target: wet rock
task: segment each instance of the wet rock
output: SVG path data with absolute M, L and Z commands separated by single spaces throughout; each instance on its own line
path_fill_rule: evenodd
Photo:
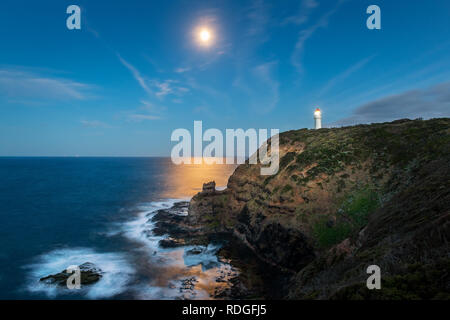
M 218 277 L 216 278 L 216 282 L 220 283 L 221 282 L 225 283 L 226 281 L 223 276 Z
M 80 281 L 81 285 L 88 285 L 93 284 L 100 280 L 102 276 L 102 270 L 92 263 L 88 262 L 79 265 L 80 273 Z M 40 281 L 44 282 L 48 284 L 56 284 L 62 286 L 67 286 L 67 279 L 75 273 L 68 273 L 65 269 L 59 273 L 40 278 Z
M 194 277 L 190 277 L 192 278 L 189 278 L 181 280 L 181 283 L 180 292 L 187 291 L 193 291 L 195 287 L 196 282 L 198 282 L 198 280 Z
M 163 239 L 159 241 L 159 246 L 163 248 L 174 248 L 185 245 L 185 241 L 182 239 L 169 238 L 167 239 Z
M 199 247 L 196 247 L 192 249 L 186 251 L 186 254 L 191 255 L 196 255 L 200 254 L 204 251 L 203 249 Z
M 222 279 L 216 280 L 217 283 L 225 282 L 229 284 L 226 286 L 219 286 L 215 288 L 214 292 L 213 297 L 217 299 L 240 299 L 248 297 L 251 293 L 241 281 L 237 276 L 226 281 Z
M 185 219 L 186 219 L 188 207 L 189 203 L 184 201 L 175 203 L 173 207 L 165 209 L 158 210 L 156 214 L 151 218 L 151 222 L 155 222 L 155 227 L 152 231 L 152 235 L 161 236 L 166 234 L 173 235 L 178 235 L 181 237 L 186 236 L 187 232 L 182 226 Z

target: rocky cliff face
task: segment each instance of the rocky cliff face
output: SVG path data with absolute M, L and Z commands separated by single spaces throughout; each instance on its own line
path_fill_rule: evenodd
M 386 123 L 329 129 L 311 130 L 305 129 L 285 132 L 280 135 L 280 170 L 275 176 L 261 176 L 258 165 L 241 164 L 230 178 L 226 190 L 200 193 L 191 200 L 189 207 L 189 222 L 207 232 L 231 232 L 256 253 L 259 258 L 293 275 L 291 285 L 285 287 L 288 298 L 449 298 L 450 234 L 450 134 L 450 119 L 403 120 Z M 367 278 L 366 269 L 369 264 L 378 264 L 382 269 L 383 290 L 368 290 L 364 284 Z

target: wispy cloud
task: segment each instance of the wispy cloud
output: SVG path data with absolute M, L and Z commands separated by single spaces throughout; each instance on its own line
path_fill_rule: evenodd
M 188 87 L 179 84 L 181 83 L 177 80 L 169 79 L 162 80 L 154 79 L 149 79 L 144 76 L 137 68 L 125 60 L 118 54 L 118 57 L 120 61 L 131 73 L 135 79 L 138 83 L 144 90 L 149 96 L 155 96 L 161 99 L 169 95 L 173 95 L 180 96 L 190 91 Z
M 314 35 L 316 31 L 327 26 L 330 18 L 334 15 L 339 8 L 346 0 L 338 0 L 336 5 L 322 15 L 318 20 L 318 21 L 306 29 L 300 31 L 295 46 L 293 53 L 291 57 L 291 62 L 299 73 L 303 71 L 303 64 L 301 60 L 303 54 L 306 41 Z
M 152 86 L 156 89 L 155 93 L 156 97 L 161 98 L 162 98 L 168 95 L 175 95 L 180 96 L 190 91 L 190 89 L 185 86 L 180 85 L 180 82 L 176 80 L 169 79 L 161 81 L 157 80 L 152 80 L 151 82 Z
M 372 55 L 361 60 L 351 66 L 345 70 L 329 80 L 320 90 L 318 94 L 319 97 L 322 96 L 337 85 L 341 84 L 353 74 L 358 71 L 362 68 L 369 62 L 373 59 L 375 55 Z
M 273 74 L 273 70 L 277 64 L 275 61 L 270 63 L 266 63 L 258 66 L 253 70 L 255 74 L 261 81 L 262 86 L 266 88 L 266 91 L 261 91 L 266 93 L 266 97 L 267 99 L 265 103 L 261 105 L 261 111 L 265 113 L 273 110 L 276 106 L 279 100 L 279 82 L 274 78 Z
M 84 127 L 93 128 L 108 128 L 111 127 L 107 124 L 103 122 L 96 120 L 81 120 L 80 122 Z
M 247 9 L 246 17 L 249 22 L 249 26 L 247 30 L 247 36 L 260 36 L 264 34 L 269 22 L 269 14 L 268 5 L 262 0 L 253 0 L 251 4 Z
M 249 73 L 238 78 L 234 81 L 233 85 L 238 88 L 247 95 L 250 100 L 250 107 L 255 111 L 261 114 L 267 113 L 273 110 L 277 105 L 279 101 L 279 90 L 280 84 L 275 75 L 274 74 L 278 62 L 274 61 L 255 66 Z
M 187 72 L 191 70 L 191 67 L 178 67 L 180 68 L 176 68 L 174 71 L 177 73 L 183 73 Z
M 207 106 L 202 105 L 195 107 L 193 110 L 194 113 L 206 113 L 210 112 L 210 108 Z
M 165 107 L 156 105 L 146 100 L 141 100 L 141 106 L 135 111 L 127 113 L 126 116 L 127 120 L 133 122 L 140 122 L 148 120 L 158 120 L 162 119 L 162 115 L 164 111 L 166 108 Z
M 155 62 L 155 60 L 146 54 L 142 54 L 142 55 L 147 62 L 150 63 L 150 64 L 157 73 L 165 73 L 165 70 L 161 68 L 157 62 Z
M 334 123 L 333 125 L 348 125 L 361 123 L 365 123 L 389 121 L 401 118 L 419 118 L 450 117 L 450 82 L 444 82 L 428 88 L 411 90 L 398 94 L 388 96 L 365 104 L 355 109 L 351 115 Z
M 400 67 L 392 69 L 388 69 L 380 75 L 368 77 L 363 81 L 356 84 L 333 93 L 332 95 L 327 95 L 325 100 L 322 101 L 323 105 L 337 105 L 358 106 L 368 101 L 372 101 L 381 97 L 395 94 L 402 91 L 406 91 L 412 88 L 425 88 L 433 85 L 437 83 L 442 83 L 446 81 L 450 78 L 450 70 L 449 65 L 450 61 L 447 59 L 428 59 L 431 63 L 425 66 L 415 64 L 407 63 Z
M 128 116 L 128 120 L 134 122 L 141 122 L 147 120 L 160 120 L 161 118 L 162 117 L 153 115 L 145 114 L 131 114 L 129 115 Z
M 143 110 L 145 110 L 147 112 L 160 114 L 161 112 L 165 110 L 165 107 L 158 106 L 146 100 L 142 100 L 140 101 L 141 105 L 140 109 Z
M 319 3 L 315 0 L 302 0 L 300 3 L 299 8 L 297 14 L 289 16 L 282 20 L 281 25 L 286 25 L 290 24 L 299 25 L 306 23 L 309 19 L 312 12 L 314 8 L 318 7 Z
M 222 103 L 224 103 L 231 108 L 232 106 L 230 95 L 222 90 L 215 89 L 213 86 L 205 85 L 203 81 L 202 84 L 192 77 L 187 77 L 187 83 L 190 88 L 201 93 L 200 97 L 205 97 L 207 96 L 213 99 Z
M 0 91 L 1 95 L 9 99 L 14 100 L 18 99 L 23 100 L 29 99 L 35 101 L 65 100 L 70 99 L 81 100 L 86 99 L 89 95 L 89 91 L 93 86 L 68 79 L 41 74 L 29 71 L 25 68 L 17 69 L 0 69 Z
M 172 89 L 171 84 L 174 82 L 171 80 L 167 80 L 163 82 L 153 81 L 154 84 L 158 89 L 157 93 L 156 91 L 156 96 L 159 97 L 163 97 L 173 92 L 173 87 Z
M 144 78 L 139 71 L 139 70 L 132 65 L 124 59 L 118 54 L 117 55 L 120 61 L 132 74 L 135 79 L 138 83 L 149 95 L 153 94 L 152 90 L 149 87 L 146 82 Z

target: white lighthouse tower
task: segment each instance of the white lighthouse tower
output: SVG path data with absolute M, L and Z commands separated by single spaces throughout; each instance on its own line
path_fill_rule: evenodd
M 314 113 L 315 125 L 315 129 L 319 129 L 322 128 L 322 123 L 321 118 L 322 120 L 321 111 L 319 108 L 317 108 Z

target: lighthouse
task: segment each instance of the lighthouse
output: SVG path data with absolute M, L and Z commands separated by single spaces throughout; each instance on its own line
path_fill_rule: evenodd
M 322 128 L 322 124 L 321 119 L 322 119 L 321 114 L 321 110 L 318 108 L 317 108 L 314 113 L 315 127 L 315 129 L 319 129 Z

